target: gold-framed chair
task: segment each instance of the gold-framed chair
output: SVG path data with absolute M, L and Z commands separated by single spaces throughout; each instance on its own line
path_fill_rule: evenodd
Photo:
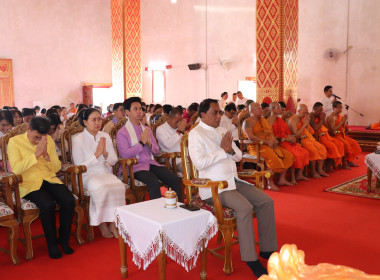
M 212 255 L 224 261 L 224 266 L 223 271 L 227 274 L 231 274 L 233 270 L 231 254 L 231 246 L 237 244 L 238 244 L 237 236 L 234 236 L 234 232 L 237 230 L 236 215 L 233 209 L 222 206 L 218 190 L 227 188 L 228 186 L 227 181 L 213 181 L 206 178 L 198 178 L 198 172 L 193 164 L 188 151 L 188 137 L 189 133 L 187 131 L 181 139 L 181 156 L 183 168 L 183 183 L 185 187 L 187 200 L 187 204 L 193 205 L 212 212 L 216 216 L 219 231 L 217 239 L 217 243 L 221 243 L 222 239 L 224 240 L 224 244 L 212 249 L 208 249 L 208 252 Z M 260 189 L 262 189 L 266 178 L 270 178 L 271 174 L 265 171 L 247 170 L 238 174 L 240 178 L 246 180 L 255 180 L 256 186 Z M 198 196 L 198 188 L 211 188 L 213 203 L 211 205 L 201 200 Z M 224 250 L 224 255 L 217 252 Z M 255 216 L 253 212 L 253 217 Z
M 39 215 L 39 209 L 35 204 L 28 200 L 20 197 L 18 185 L 13 188 L 13 192 L 12 194 L 17 216 L 22 225 L 24 235 L 24 239 L 19 239 L 26 247 L 26 259 L 29 260 L 33 258 L 33 254 L 32 239 L 43 237 L 44 235 L 32 236 L 30 225 L 33 221 L 37 219 Z M 75 198 L 75 212 L 76 216 L 74 220 L 74 223 L 76 227 L 75 234 L 76 240 L 79 245 L 84 243 L 81 233 L 84 213 L 82 208 L 79 203 L 79 199 L 76 193 L 76 191 L 81 182 L 82 167 L 62 164 L 60 172 L 64 173 L 66 178 L 65 182 L 66 186 L 70 183 L 73 190 L 73 194 Z M 11 169 L 8 162 L 7 147 L 10 139 L 15 136 L 25 133 L 30 125 L 25 123 L 17 127 L 1 138 L 1 145 L 4 168 L 5 171 L 11 173 Z M 79 183 L 76 182 L 79 177 Z
M 153 127 L 154 123 L 153 122 L 155 117 L 159 115 L 162 115 L 163 110 L 162 108 L 158 108 L 160 109 L 155 110 L 153 114 L 150 117 L 149 122 L 149 126 L 152 127 Z
M 21 176 L 17 176 L 3 171 L 0 174 L 0 226 L 8 228 L 8 242 L 10 247 L 9 250 L 0 247 L 0 251 L 9 255 L 11 259 L 13 264 L 16 265 L 20 263 L 20 260 L 17 254 L 17 247 L 19 235 L 19 222 L 16 218 L 15 213 L 15 209 L 14 204 L 12 198 L 12 188 L 22 181 Z

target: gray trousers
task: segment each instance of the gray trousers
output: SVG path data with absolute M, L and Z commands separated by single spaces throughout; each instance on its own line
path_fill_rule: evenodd
M 235 210 L 237 214 L 236 220 L 241 257 L 242 261 L 254 261 L 258 259 L 255 246 L 255 238 L 253 224 L 252 210 L 254 210 L 257 216 L 259 236 L 259 247 L 262 252 L 268 252 L 277 251 L 277 240 L 273 199 L 264 192 L 252 185 L 247 183 L 235 180 L 236 186 L 236 190 L 227 191 L 220 193 L 220 196 L 222 205 Z

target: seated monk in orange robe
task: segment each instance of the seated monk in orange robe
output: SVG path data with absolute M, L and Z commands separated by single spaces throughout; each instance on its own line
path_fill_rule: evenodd
M 370 129 L 376 130 L 380 130 L 380 122 L 376 123 L 375 123 L 370 126 Z
M 289 120 L 289 125 L 290 131 L 294 134 L 296 138 L 300 138 L 302 147 L 309 151 L 309 158 L 311 165 L 311 170 L 313 178 L 320 178 L 321 176 L 328 177 L 329 175 L 323 171 L 323 165 L 324 161 L 327 157 L 327 151 L 325 147 L 317 141 L 312 135 L 314 132 L 313 128 L 310 125 L 310 117 L 307 106 L 301 103 L 298 107 L 297 113 L 292 116 Z M 318 166 L 316 170 L 316 162 L 318 162 Z
M 291 168 L 291 183 L 296 184 L 296 180 L 310 180 L 303 175 L 303 168 L 309 164 L 309 152 L 305 149 L 300 146 L 300 144 L 296 143 L 296 138 L 291 135 L 288 125 L 285 122 L 281 117 L 282 109 L 278 102 L 272 102 L 270 105 L 271 116 L 267 119 L 268 123 L 272 126 L 273 133 L 280 143 L 280 146 L 285 149 L 292 153 L 294 160 L 293 165 Z M 297 176 L 295 176 L 295 169 L 298 169 Z
M 313 111 L 311 114 L 311 119 L 310 124 L 315 131 L 315 137 L 318 138 L 319 142 L 326 147 L 327 151 L 327 157 L 334 160 L 335 166 L 339 166 L 342 162 L 343 158 L 343 168 L 350 169 L 344 158 L 344 147 L 343 143 L 329 135 L 327 127 L 324 124 L 326 115 L 323 111 L 323 104 L 320 102 L 316 102 L 313 107 Z
M 348 128 L 346 124 L 347 119 L 347 115 L 342 116 L 341 113 L 343 107 L 341 101 L 335 101 L 333 104 L 333 111 L 327 119 L 328 128 L 330 133 L 337 139 L 344 144 L 344 148 L 345 156 L 347 161 L 350 166 L 357 167 L 358 165 L 353 162 L 362 151 L 357 141 L 347 136 L 346 136 L 345 132 Z
M 274 136 L 272 129 L 265 118 L 262 117 L 262 109 L 259 103 L 251 103 L 249 108 L 250 110 L 250 117 L 243 122 L 243 131 L 246 138 L 255 142 L 249 144 L 248 151 L 250 154 L 264 158 L 266 166 L 276 173 L 280 173 L 280 177 L 278 183 L 280 185 L 291 185 L 293 184 L 286 180 L 285 175 L 288 168 L 292 166 L 293 162 L 293 157 L 291 153 L 278 145 L 278 142 Z M 277 191 L 280 189 L 274 184 L 272 177 L 269 182 L 269 189 Z M 260 147 L 259 151 L 260 155 L 256 155 L 256 146 L 259 142 Z

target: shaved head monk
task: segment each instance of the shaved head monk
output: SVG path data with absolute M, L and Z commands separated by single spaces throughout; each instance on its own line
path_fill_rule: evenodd
M 281 117 L 283 111 L 279 102 L 273 102 L 270 104 L 270 108 L 271 116 L 267 120 L 272 127 L 273 133 L 279 143 L 281 147 L 287 150 L 292 153 L 294 160 L 293 165 L 290 170 L 291 170 L 291 183 L 295 185 L 297 180 L 310 180 L 303 175 L 303 168 L 309 164 L 309 152 L 305 149 L 300 146 L 300 144 L 296 143 L 296 139 L 291 133 L 288 126 L 285 122 Z M 298 169 L 297 176 L 295 176 L 295 169 Z
M 345 158 L 346 156 L 347 161 L 350 166 L 357 167 L 358 165 L 353 162 L 357 157 L 362 150 L 357 142 L 353 139 L 347 136 L 345 132 L 349 128 L 346 124 L 347 120 L 347 114 L 341 115 L 343 107 L 342 103 L 339 101 L 335 101 L 333 104 L 333 111 L 327 119 L 327 122 L 330 133 L 337 139 L 344 144 Z
M 330 176 L 323 171 L 323 165 L 324 161 L 327 157 L 327 151 L 325 147 L 321 144 L 313 137 L 314 129 L 310 125 L 310 115 L 307 106 L 304 104 L 300 104 L 297 109 L 297 113 L 290 118 L 288 123 L 290 130 L 295 137 L 301 139 L 301 143 L 302 147 L 309 151 L 309 158 L 311 166 L 312 177 L 316 178 L 320 178 L 322 176 L 326 177 Z M 316 170 L 316 162 L 318 165 Z
M 257 151 L 257 145 L 258 145 L 260 157 L 264 158 L 266 166 L 271 170 L 272 170 L 276 173 L 280 173 L 280 177 L 277 185 L 291 185 L 293 184 L 286 180 L 285 176 L 287 169 L 293 165 L 293 157 L 291 153 L 280 146 L 273 133 L 272 128 L 268 123 L 266 119 L 262 116 L 263 112 L 259 103 L 251 103 L 249 107 L 250 117 L 245 120 L 242 127 L 245 135 L 248 139 L 254 141 L 250 144 L 249 144 L 247 149 L 249 153 L 255 156 L 258 156 Z M 269 181 L 268 188 L 271 190 L 278 191 L 279 189 L 274 183 L 272 177 Z
M 320 102 L 316 102 L 313 107 L 313 110 L 311 114 L 311 119 L 310 124 L 313 128 L 315 132 L 315 136 L 321 144 L 325 146 L 327 151 L 327 157 L 333 160 L 336 167 L 338 167 L 341 163 L 343 168 L 347 169 L 351 169 L 347 164 L 344 158 L 344 147 L 343 143 L 333 137 L 329 136 L 328 129 L 324 124 L 326 120 L 326 115 L 323 109 L 323 104 Z

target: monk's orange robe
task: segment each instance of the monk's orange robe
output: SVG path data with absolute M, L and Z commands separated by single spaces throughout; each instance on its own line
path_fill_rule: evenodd
M 300 146 L 300 144 L 296 143 L 282 142 L 281 141 L 280 146 L 285 149 L 292 153 L 294 159 L 293 166 L 295 168 L 303 169 L 305 166 L 309 164 L 309 152 L 305 149 Z M 273 133 L 276 138 L 285 138 L 290 137 L 291 133 L 288 126 L 282 118 L 277 117 L 276 121 L 272 124 Z
M 344 155 L 344 144 L 337 139 L 332 137 L 328 134 L 328 129 L 323 124 L 320 129 L 314 132 L 319 135 L 319 142 L 326 148 L 327 152 L 327 157 L 333 159 L 336 166 L 341 164 L 342 160 L 342 158 Z M 319 123 L 319 118 L 315 118 L 315 123 Z
M 376 130 L 380 130 L 380 122 L 378 123 L 376 123 L 371 125 L 371 129 Z
M 361 152 L 362 151 L 359 145 L 355 140 L 350 137 L 346 136 L 345 132 L 347 128 L 347 126 L 346 125 L 342 125 L 340 129 L 338 131 L 340 132 L 335 134 L 335 138 L 337 139 L 344 144 L 344 151 L 346 156 L 346 160 L 350 162 L 356 159 L 357 157 Z M 337 125 L 341 122 L 342 118 L 343 117 L 339 114 L 336 119 L 335 121 L 335 125 Z
M 293 157 L 291 153 L 285 149 L 279 146 L 275 149 L 272 148 L 266 145 L 260 145 L 259 153 L 261 158 L 264 158 L 267 167 L 271 169 L 276 173 L 280 173 L 292 166 L 293 162 Z M 266 119 L 262 117 L 255 125 L 252 129 L 254 135 L 259 137 L 265 140 L 270 140 L 274 139 L 272 128 L 269 124 Z M 248 151 L 251 155 L 258 156 L 256 152 L 256 144 L 249 144 L 247 148 Z
M 312 134 L 314 134 L 314 130 L 309 124 L 304 130 L 301 135 L 301 143 L 302 147 L 309 151 L 309 159 L 310 161 L 323 160 L 327 158 L 327 152 L 326 148 L 313 137 Z M 303 126 L 303 120 L 301 120 L 296 128 L 299 129 Z

